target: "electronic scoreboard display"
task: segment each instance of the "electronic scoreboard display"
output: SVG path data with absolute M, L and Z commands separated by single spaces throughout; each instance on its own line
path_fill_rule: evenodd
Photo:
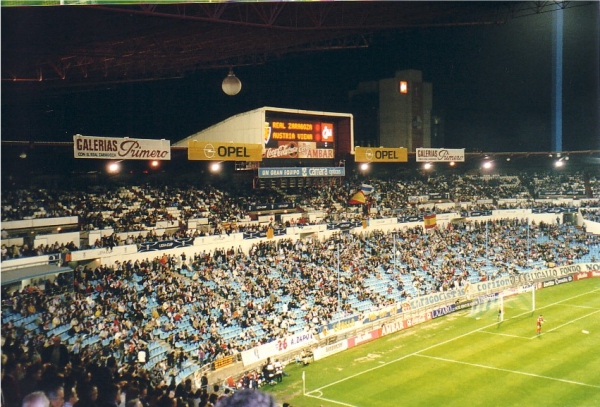
M 322 121 L 317 119 L 313 120 L 302 120 L 287 118 L 267 118 L 265 122 L 264 135 L 264 140 L 265 146 L 263 154 L 263 159 L 328 159 L 330 160 L 335 158 L 335 144 L 336 130 L 333 122 Z

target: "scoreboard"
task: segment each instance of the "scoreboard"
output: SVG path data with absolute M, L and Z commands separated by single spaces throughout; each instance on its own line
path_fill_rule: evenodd
M 264 147 L 263 159 L 334 159 L 335 155 L 336 127 L 333 121 L 324 121 L 316 119 L 312 120 L 301 120 L 283 117 L 273 118 L 267 117 L 265 122 L 264 135 Z

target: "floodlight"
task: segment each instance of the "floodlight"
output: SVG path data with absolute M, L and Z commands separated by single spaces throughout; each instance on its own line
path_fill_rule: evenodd
M 242 87 L 242 83 L 235 75 L 232 68 L 230 68 L 228 75 L 222 82 L 222 89 L 224 93 L 230 96 L 234 96 L 238 94 Z

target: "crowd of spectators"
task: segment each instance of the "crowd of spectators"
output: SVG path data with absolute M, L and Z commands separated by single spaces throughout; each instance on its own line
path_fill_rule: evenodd
M 322 326 L 333 320 L 373 310 L 420 295 L 451 289 L 471 281 L 479 281 L 527 271 L 536 266 L 572 264 L 587 255 L 600 241 L 597 237 L 567 225 L 533 223 L 528 229 L 524 220 L 513 219 L 487 223 L 468 222 L 427 233 L 421 228 L 402 229 L 388 234 L 378 231 L 366 234 L 336 234 L 329 239 L 285 240 L 256 243 L 247 253 L 233 247 L 179 256 L 166 254 L 142 261 L 118 261 L 111 266 L 77 267 L 71 280 L 59 279 L 43 289 L 31 287 L 21 291 L 3 293 L 3 353 L 7 359 L 5 373 L 20 376 L 16 363 L 27 370 L 36 365 L 51 384 L 60 381 L 65 391 L 79 385 L 78 395 L 89 394 L 106 371 L 114 369 L 110 385 L 121 383 L 126 394 L 139 394 L 137 388 L 149 389 L 152 405 L 158 405 L 158 399 L 171 391 L 178 392 L 176 378 L 189 361 L 202 365 L 293 333 L 306 332 L 317 334 Z M 167 351 L 152 364 L 146 358 L 159 343 Z M 60 342 L 60 336 L 66 341 L 68 356 L 50 350 Z M 384 290 L 376 289 L 369 283 L 373 280 L 385 282 Z M 15 320 L 31 317 L 27 325 L 18 325 Z M 88 376 L 91 389 L 82 384 Z M 337 269 L 338 252 L 342 269 Z M 28 387 L 27 391 L 40 389 Z
M 92 187 L 87 191 L 50 191 L 42 189 L 2 191 L 2 221 L 36 218 L 77 216 L 80 231 L 111 228 L 114 235 L 98 238 L 94 243 L 80 242 L 45 244 L 35 247 L 31 244 L 3 244 L 1 250 L 2 260 L 50 254 L 58 254 L 83 249 L 105 247 L 110 248 L 122 244 L 136 244 L 211 234 L 243 232 L 263 232 L 269 227 L 283 228 L 290 225 L 274 221 L 269 226 L 250 223 L 249 205 L 256 204 L 292 202 L 299 212 L 317 210 L 325 212 L 321 222 L 361 215 L 356 208 L 348 204 L 348 199 L 361 185 L 360 179 L 353 179 L 340 184 L 332 184 L 305 190 L 299 195 L 286 195 L 274 190 L 225 191 L 212 186 L 183 188 L 171 186 L 153 187 L 148 185 L 125 188 Z M 561 175 L 524 173 L 519 175 L 422 175 L 385 180 L 377 179 L 368 180 L 374 188 L 371 207 L 376 209 L 370 217 L 419 216 L 432 209 L 437 213 L 454 212 L 462 208 L 446 204 L 451 202 L 476 211 L 496 209 L 539 208 L 568 205 L 533 200 L 540 189 L 552 186 L 566 193 L 574 187 L 584 185 L 584 176 L 579 173 Z M 436 196 L 433 208 L 416 205 L 410 197 Z M 187 230 L 188 221 L 199 218 L 207 219 L 207 224 L 202 228 Z M 157 222 L 167 222 L 168 230 L 158 235 L 154 232 Z M 497 201 L 511 198 L 510 203 Z M 3 229 L 3 240 L 9 233 Z M 124 232 L 129 233 L 125 239 L 121 237 Z
M 179 255 L 165 254 L 140 261 L 124 260 L 96 267 L 78 266 L 71 276 L 62 273 L 56 278 L 15 291 L 2 290 L 2 395 L 7 407 L 19 406 L 26 395 L 42 390 L 51 401 L 64 399 L 70 405 L 94 407 L 114 403 L 148 406 L 212 406 L 225 393 L 196 386 L 182 373 L 293 333 L 308 332 L 317 335 L 328 322 L 382 308 L 417 296 L 450 289 L 474 282 L 527 272 L 536 267 L 571 264 L 578 261 L 596 261 L 589 251 L 597 252 L 600 238 L 570 225 L 526 223 L 525 219 L 507 219 L 490 222 L 461 222 L 427 232 L 422 227 L 354 234 L 338 233 L 323 241 L 317 238 L 257 242 L 248 252 L 232 247 Z M 337 185 L 327 185 L 293 197 L 269 190 L 241 196 L 211 188 L 141 187 L 113 190 L 98 187 L 89 192 L 13 191 L 2 195 L 2 220 L 21 219 L 33 216 L 47 217 L 78 216 L 81 230 L 110 227 L 117 231 L 131 232 L 123 242 L 117 233 L 98 240 L 91 247 L 107 247 L 234 231 L 258 231 L 257 226 L 240 224 L 248 218 L 248 204 L 294 202 L 298 207 L 325 211 L 325 221 L 348 214 L 348 198 L 362 183 L 356 180 Z M 407 203 L 410 195 L 444 194 L 473 204 L 476 209 L 494 209 L 496 204 L 475 204 L 480 199 L 520 198 L 514 205 L 553 205 L 532 201 L 522 177 L 481 177 L 459 175 L 395 180 L 372 180 L 381 216 L 391 213 L 409 216 L 423 214 L 423 210 Z M 73 251 L 84 247 L 72 243 L 65 245 L 2 247 L 2 259 Z M 189 231 L 183 226 L 188 219 L 208 217 L 209 231 Z M 162 220 L 178 224 L 177 229 L 159 236 L 149 227 Z M 592 203 L 581 211 L 586 219 L 600 220 L 597 206 Z
M 600 208 L 595 208 L 597 209 L 583 209 L 582 208 L 581 213 L 584 219 L 589 220 L 595 222 L 600 222 Z
M 288 195 L 269 189 L 229 190 L 208 185 L 201 188 L 169 186 L 158 187 L 149 185 L 113 188 L 94 186 L 85 191 L 65 191 L 38 189 L 2 191 L 2 221 L 55 217 L 78 216 L 80 230 L 112 228 L 116 232 L 126 232 L 146 229 L 160 221 L 177 221 L 186 222 L 191 219 L 207 217 L 213 228 L 224 222 L 245 220 L 248 213 L 248 205 L 256 204 L 292 202 L 301 207 L 309 207 L 326 210 L 339 206 L 347 208 L 350 195 L 354 193 L 364 180 L 356 178 L 337 185 L 324 185 L 319 188 L 306 189 L 295 195 Z M 579 173 L 556 175 L 551 173 L 543 174 L 532 174 L 522 173 L 518 175 L 416 174 L 389 179 L 369 179 L 379 197 L 379 206 L 395 209 L 408 208 L 410 196 L 443 196 L 451 202 L 476 202 L 482 200 L 518 199 L 531 200 L 537 198 L 540 190 L 554 190 L 567 197 L 572 190 L 584 190 L 591 185 L 595 185 L 595 178 Z M 600 191 L 590 188 L 595 197 Z

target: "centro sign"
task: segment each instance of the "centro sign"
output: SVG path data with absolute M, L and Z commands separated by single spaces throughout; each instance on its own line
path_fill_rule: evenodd
M 208 160 L 231 161 L 262 161 L 262 144 L 228 143 L 205 142 L 199 141 L 190 141 L 188 145 L 188 160 Z

